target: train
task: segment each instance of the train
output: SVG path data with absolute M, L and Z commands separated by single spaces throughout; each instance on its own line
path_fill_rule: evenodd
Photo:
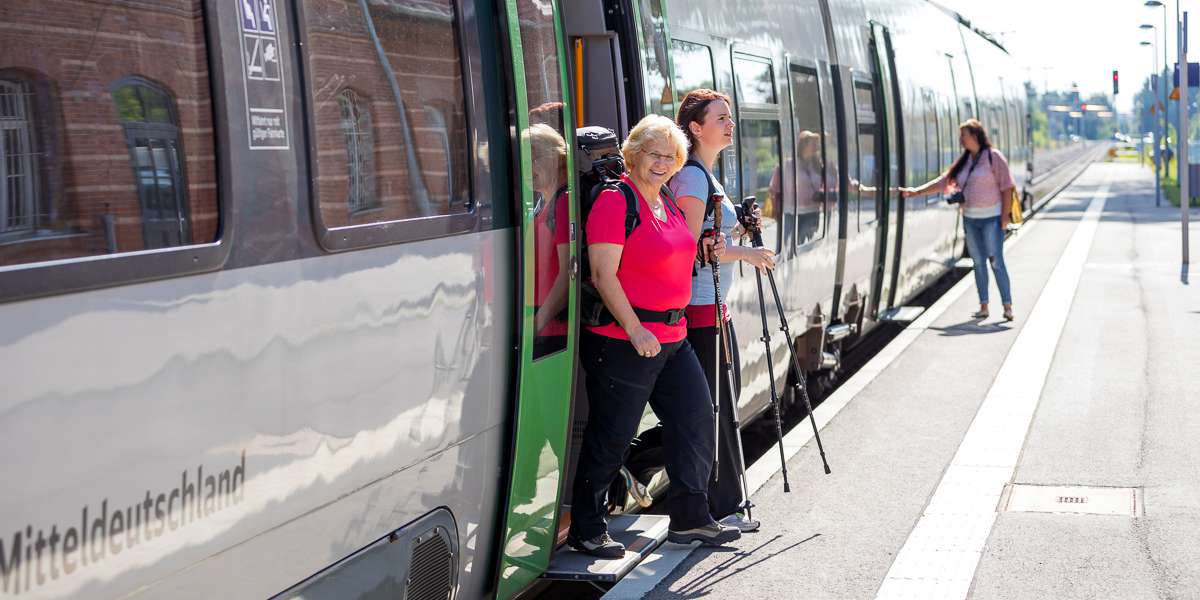
M 538 583 L 561 550 L 570 470 L 586 410 L 577 390 L 578 278 L 575 235 L 557 273 L 566 278 L 563 328 L 548 345 L 536 319 L 554 271 L 545 251 L 546 198 L 538 192 L 530 128 L 551 127 L 567 149 L 566 198 L 579 199 L 575 130 L 599 125 L 623 135 L 645 114 L 672 115 L 686 91 L 709 86 L 733 97 L 737 142 L 720 157 L 719 174 L 732 197 L 756 196 L 764 211 L 764 239 L 778 254 L 777 282 L 796 340 L 774 339 L 775 364 L 786 364 L 787 342 L 802 350 L 804 373 L 781 369 L 779 385 L 804 384 L 818 394 L 835 381 L 845 352 L 877 326 L 906 318 L 912 299 L 952 268 L 964 249 L 958 212 L 938 197 L 902 200 L 895 190 L 934 178 L 958 156 L 957 123 L 979 117 L 1020 181 L 1033 156 L 1019 69 L 1004 48 L 964 18 L 928 0 L 352 0 L 7 0 L 0 4 L 0 441 L 0 594 L 26 598 L 514 598 Z M 755 422 L 770 406 L 764 346 L 747 342 L 741 351 L 743 421 Z M 738 271 L 728 300 L 738 330 L 760 328 L 753 272 Z M 577 201 L 566 211 L 573 232 L 581 225 Z

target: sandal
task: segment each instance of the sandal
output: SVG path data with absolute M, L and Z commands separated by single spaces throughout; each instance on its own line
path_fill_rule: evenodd
M 972 313 L 971 317 L 977 319 L 987 319 L 989 316 L 989 312 L 983 310 Z
M 1003 314 L 1004 320 L 1010 322 L 1014 320 L 1014 316 L 1012 308 L 1005 308 Z

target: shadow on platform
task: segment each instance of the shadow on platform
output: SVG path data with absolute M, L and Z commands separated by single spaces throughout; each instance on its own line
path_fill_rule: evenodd
M 775 557 L 821 536 L 819 532 L 808 537 L 760 556 L 757 554 L 784 537 L 778 534 L 749 550 L 744 550 L 721 547 L 712 548 L 702 547 L 693 552 L 684 565 L 659 584 L 659 597 L 671 599 L 691 599 L 707 597 L 711 592 L 711 588 L 723 580 L 737 576 Z M 712 554 L 729 554 L 730 556 L 712 568 L 696 573 L 691 573 L 691 568 Z M 683 583 L 673 590 L 675 583 Z

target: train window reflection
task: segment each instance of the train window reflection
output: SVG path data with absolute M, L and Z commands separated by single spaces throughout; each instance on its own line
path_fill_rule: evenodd
M 665 16 L 661 0 L 646 0 L 640 3 L 641 9 L 642 30 L 646 39 L 642 51 L 644 67 L 644 78 L 647 96 L 651 112 L 674 119 L 675 105 L 675 94 L 671 87 Z
M 794 160 L 795 168 L 796 244 L 800 246 L 823 236 L 825 202 L 827 185 L 823 152 L 824 144 L 822 122 L 820 90 L 816 71 L 793 66 L 790 70 L 793 96 L 792 111 L 794 116 L 795 148 Z
M 337 99 L 341 109 L 341 128 L 345 141 L 348 178 L 348 205 L 351 213 L 382 207 L 380 199 L 376 192 L 376 176 L 374 166 L 375 145 L 373 127 L 369 103 L 359 96 L 354 90 L 347 88 L 337 95 Z
M 468 186 L 468 134 L 454 0 L 425 0 L 413 6 L 400 3 L 347 0 L 309 0 L 303 12 L 315 138 L 315 190 L 322 224 L 328 229 L 465 213 L 471 210 Z
M 0 37 L 0 267 L 213 242 L 218 237 L 219 223 L 210 86 L 201 0 L 180 0 L 168 6 L 155 3 L 132 5 L 114 0 L 81 3 L 64 0 L 22 3 L 37 9 L 5 11 L 6 33 Z M 55 34 L 55 44 L 46 43 L 45 23 L 59 20 L 89 24 L 86 29 L 66 29 Z
M 762 208 L 764 244 L 768 247 L 777 249 L 778 221 L 781 217 L 782 201 L 778 184 L 777 172 L 781 164 L 780 157 L 780 126 L 778 120 L 755 119 L 743 118 L 737 129 L 740 145 L 739 153 L 742 188 L 746 196 L 755 195 Z
M 569 287 L 568 269 L 570 220 L 563 88 L 552 12 L 544 11 L 534 0 L 521 0 L 516 3 L 521 25 L 521 43 L 525 66 L 530 126 L 520 134 L 529 145 L 532 176 L 532 196 L 526 196 L 526 212 L 532 215 L 534 239 L 534 303 L 535 324 L 533 354 L 534 360 L 566 349 L 568 329 L 567 314 Z
M 709 47 L 705 45 L 674 39 L 672 43 L 672 60 L 676 86 L 676 103 L 680 102 L 685 95 L 692 90 L 704 88 L 711 89 L 715 88 L 711 51 Z
M 776 104 L 775 88 L 771 65 L 768 61 L 741 56 L 737 56 L 732 60 L 738 95 L 737 101 L 741 104 Z
M 878 153 L 875 116 L 872 108 L 874 104 L 874 87 L 868 82 L 854 81 L 857 126 L 858 158 L 857 181 L 850 182 L 858 200 L 857 216 L 860 229 L 865 226 L 873 226 L 877 220 L 875 195 L 878 190 L 878 175 L 876 161 Z

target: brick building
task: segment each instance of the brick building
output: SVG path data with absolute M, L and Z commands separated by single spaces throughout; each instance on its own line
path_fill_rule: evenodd
M 316 133 L 317 196 L 326 228 L 462 212 L 470 210 L 467 174 L 469 139 L 466 125 L 462 71 L 453 3 L 449 0 L 378 1 L 369 3 L 370 18 L 387 61 L 381 62 L 365 16 L 356 0 L 310 0 L 303 6 Z M 399 103 L 386 70 L 390 65 L 399 91 Z

